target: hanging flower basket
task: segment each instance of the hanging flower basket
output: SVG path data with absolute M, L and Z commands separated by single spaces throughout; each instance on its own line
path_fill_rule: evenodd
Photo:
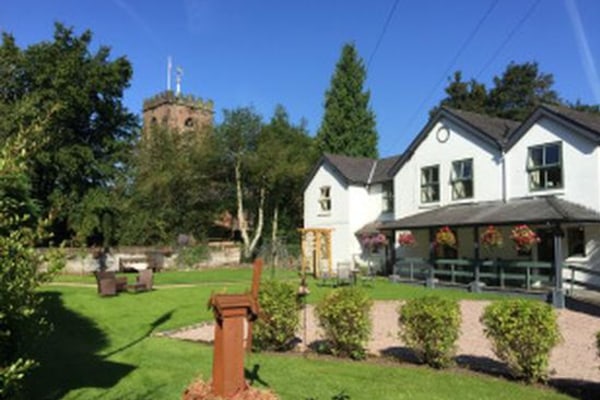
M 518 252 L 525 253 L 530 252 L 533 245 L 539 243 L 540 240 L 536 233 L 532 230 L 526 225 L 522 224 L 514 227 L 511 232 L 510 239 L 513 241 L 515 248 Z
M 405 232 L 398 235 L 398 242 L 399 246 L 404 247 L 415 247 L 417 244 L 416 240 L 412 232 Z
M 435 241 L 436 245 L 440 246 L 444 246 L 454 248 L 456 247 L 456 239 L 455 235 L 451 229 L 447 226 L 440 228 L 436 234 Z
M 503 237 L 501 233 L 497 228 L 490 224 L 482 234 L 480 238 L 481 245 L 488 250 L 492 250 L 503 246 Z
M 376 252 L 382 247 L 388 244 L 387 238 L 384 234 L 380 233 L 376 233 L 374 234 L 363 234 L 360 240 L 362 247 L 369 252 Z

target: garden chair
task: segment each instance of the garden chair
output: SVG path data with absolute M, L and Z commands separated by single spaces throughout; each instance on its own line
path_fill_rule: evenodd
M 119 292 L 126 290 L 127 286 L 127 277 L 117 277 L 114 271 L 99 271 L 96 272 L 97 288 L 98 293 L 102 296 L 108 296 L 115 295 Z
M 132 285 L 128 286 L 136 291 L 151 291 L 153 288 L 153 269 L 147 269 L 139 272 L 136 278 L 136 283 Z

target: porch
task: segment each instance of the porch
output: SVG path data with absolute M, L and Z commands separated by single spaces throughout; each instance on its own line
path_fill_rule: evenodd
M 476 203 L 439 207 L 393 221 L 381 223 L 378 228 L 394 243 L 400 232 L 412 232 L 417 245 L 408 247 L 401 246 L 389 251 L 388 266 L 393 279 L 409 281 L 423 281 L 429 288 L 438 285 L 461 285 L 473 291 L 490 290 L 510 290 L 542 294 L 547 293 L 554 307 L 563 308 L 565 304 L 564 272 L 568 258 L 574 251 L 584 252 L 588 242 L 599 243 L 596 237 L 600 220 L 600 213 L 553 196 L 493 202 Z M 512 226 L 526 224 L 537 234 L 539 242 L 528 251 L 516 251 L 509 238 Z M 504 246 L 498 246 L 491 250 L 482 246 L 482 234 L 488 226 L 493 226 L 505 240 Z M 443 227 L 449 227 L 456 240 L 455 247 L 436 246 L 436 233 Z M 582 268 L 592 275 L 596 272 L 591 266 L 570 266 L 567 276 Z M 567 288 L 574 286 L 572 278 Z

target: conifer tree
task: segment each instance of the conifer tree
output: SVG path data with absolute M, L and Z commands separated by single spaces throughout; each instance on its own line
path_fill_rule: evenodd
M 321 126 L 316 137 L 318 147 L 320 151 L 351 156 L 358 156 L 374 158 L 378 157 L 377 145 L 378 139 L 375 124 L 375 115 L 369 106 L 370 92 L 362 89 L 366 78 L 366 71 L 363 60 L 358 54 L 353 44 L 345 44 L 331 80 L 330 86 L 325 95 L 325 110 Z

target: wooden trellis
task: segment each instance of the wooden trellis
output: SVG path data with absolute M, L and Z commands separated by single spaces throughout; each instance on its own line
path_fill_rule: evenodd
M 327 228 L 302 228 L 298 230 L 301 234 L 301 242 L 302 256 L 301 261 L 302 275 L 306 274 L 307 269 L 317 278 L 321 276 L 322 268 L 322 262 L 327 261 L 327 269 L 329 278 L 333 275 L 332 260 L 332 233 L 333 229 Z

